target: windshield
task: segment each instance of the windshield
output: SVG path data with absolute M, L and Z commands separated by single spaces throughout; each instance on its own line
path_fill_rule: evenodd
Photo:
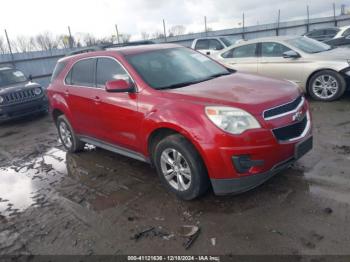
M 229 70 L 205 56 L 192 50 L 185 48 L 172 48 L 125 56 L 126 58 L 148 85 L 155 89 L 179 88 L 188 85 L 197 83 L 227 74 L 231 74 Z
M 23 82 L 27 81 L 27 78 L 25 76 L 21 71 L 13 69 L 8 69 L 4 70 L 0 70 L 0 87 L 9 85 Z
M 286 42 L 295 47 L 307 53 L 317 53 L 326 51 L 332 49 L 331 46 L 328 45 L 323 43 L 316 40 L 305 37 L 301 37 L 297 38 L 286 40 Z

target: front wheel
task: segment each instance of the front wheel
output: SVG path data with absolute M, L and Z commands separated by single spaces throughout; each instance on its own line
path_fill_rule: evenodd
M 63 115 L 62 115 L 57 118 L 57 122 L 56 122 L 60 139 L 63 145 L 66 149 L 68 151 L 72 153 L 80 151 L 84 149 L 85 143 L 81 142 L 76 135 L 74 131 L 67 118 Z
M 208 189 L 209 185 L 209 181 L 206 169 L 202 159 L 197 151 L 191 143 L 181 135 L 172 135 L 165 138 L 158 143 L 155 148 L 155 152 L 153 152 L 153 160 L 159 176 L 162 182 L 168 189 L 170 191 L 174 193 L 180 198 L 184 200 L 191 200 L 196 198 L 205 193 Z
M 308 88 L 308 92 L 313 99 L 321 101 L 333 101 L 341 97 L 345 91 L 346 87 L 346 83 L 343 77 L 338 73 L 334 71 L 330 70 L 324 70 L 317 73 L 312 76 L 309 82 Z

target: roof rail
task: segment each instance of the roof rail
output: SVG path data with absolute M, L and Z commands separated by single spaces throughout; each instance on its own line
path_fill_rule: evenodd
M 155 44 L 155 42 L 150 40 L 146 40 L 142 41 L 138 41 L 126 43 L 116 44 L 102 44 L 98 46 L 84 48 L 67 53 L 66 56 L 70 56 L 80 54 L 97 51 L 105 50 L 110 48 L 114 48 L 130 46 L 144 45 Z
M 66 55 L 66 56 L 70 56 L 79 54 L 91 52 L 104 50 L 104 48 L 100 46 L 96 46 L 94 47 L 90 47 L 77 50 L 70 52 L 67 54 Z

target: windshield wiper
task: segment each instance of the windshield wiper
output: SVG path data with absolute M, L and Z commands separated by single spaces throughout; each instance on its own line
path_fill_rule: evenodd
M 158 88 L 157 88 L 158 90 L 169 89 L 173 89 L 187 86 L 199 83 L 200 82 L 206 81 L 207 79 L 205 80 L 196 81 L 192 81 L 181 83 L 173 84 L 171 85 Z
M 210 79 L 216 78 L 221 76 L 230 75 L 231 73 L 232 72 L 228 72 L 224 73 L 220 73 L 216 74 L 210 76 Z

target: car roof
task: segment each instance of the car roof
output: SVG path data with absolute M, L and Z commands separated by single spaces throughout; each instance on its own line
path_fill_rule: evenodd
M 175 44 L 154 44 L 150 45 L 149 44 L 145 45 L 129 46 L 121 47 L 117 47 L 107 48 L 103 50 L 99 50 L 88 52 L 81 53 L 69 56 L 64 57 L 58 60 L 58 62 L 62 62 L 68 60 L 75 59 L 73 60 L 78 60 L 82 58 L 86 58 L 96 56 L 100 56 L 108 53 L 115 52 L 124 56 L 138 54 L 148 52 L 165 49 L 174 48 L 185 48 L 184 46 Z
M 257 38 L 250 40 L 245 40 L 235 45 L 244 45 L 250 43 L 266 42 L 269 41 L 283 41 L 298 38 L 302 36 L 274 36 L 272 37 L 265 37 Z

